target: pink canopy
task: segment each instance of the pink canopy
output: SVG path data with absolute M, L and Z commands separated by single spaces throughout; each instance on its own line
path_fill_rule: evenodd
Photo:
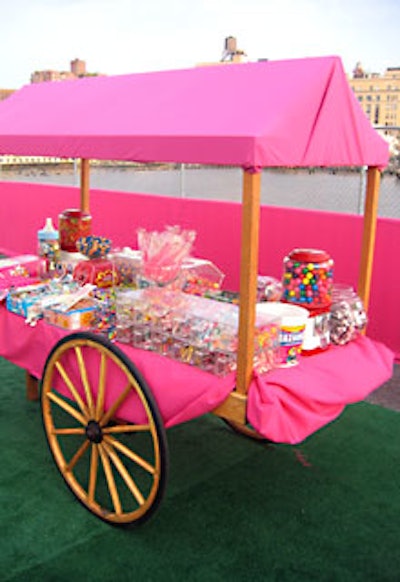
M 247 168 L 281 166 L 386 166 L 388 159 L 388 146 L 369 123 L 352 92 L 338 56 L 191 68 L 191 69 L 82 79 L 60 83 L 52 82 L 27 85 L 0 104 L 0 154 L 35 155 L 148 162 L 155 161 L 237 165 Z

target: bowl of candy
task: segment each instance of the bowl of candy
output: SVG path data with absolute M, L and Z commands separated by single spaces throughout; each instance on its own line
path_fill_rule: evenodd
M 107 238 L 93 235 L 88 235 L 90 236 L 82 237 L 76 242 L 77 249 L 80 253 L 91 259 L 105 258 L 111 249 L 111 240 Z

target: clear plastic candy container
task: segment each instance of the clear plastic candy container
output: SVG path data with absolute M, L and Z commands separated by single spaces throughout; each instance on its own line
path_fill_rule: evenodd
M 356 338 L 365 329 L 368 319 L 362 300 L 357 294 L 352 287 L 343 285 L 334 285 L 332 295 L 332 304 L 330 310 L 329 326 L 331 343 L 338 345 L 344 345 Z

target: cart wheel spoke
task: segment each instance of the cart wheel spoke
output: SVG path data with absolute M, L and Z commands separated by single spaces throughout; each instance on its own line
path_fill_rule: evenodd
M 120 458 L 108 443 L 104 442 L 103 446 L 116 468 L 131 492 L 135 498 L 139 505 L 144 505 L 145 500 L 137 485 L 131 477 L 129 473 Z
M 92 393 L 88 378 L 87 372 L 83 357 L 81 347 L 75 347 L 75 351 L 78 363 L 80 374 L 83 384 L 90 415 L 91 418 L 94 418 L 95 414 L 95 410 L 94 405 Z
M 89 478 L 88 495 L 88 499 L 90 503 L 94 502 L 96 488 L 98 468 L 99 452 L 98 445 L 94 444 L 91 451 L 90 470 Z
M 150 431 L 150 425 L 145 425 L 132 424 L 128 425 L 123 425 L 109 426 L 104 428 L 103 431 L 104 434 L 111 434 L 141 432 L 146 432 Z
M 144 469 L 151 474 L 155 474 L 156 470 L 154 466 L 149 463 L 133 451 L 118 441 L 112 438 L 104 436 L 106 437 L 104 439 L 107 444 L 111 444 L 111 445 Z
M 53 392 L 49 392 L 47 395 L 50 400 L 58 405 L 62 409 L 77 420 L 83 425 L 87 424 L 86 423 L 86 418 L 81 414 L 74 408 L 59 396 Z
M 104 407 L 104 402 L 106 382 L 106 372 L 107 368 L 106 363 L 106 355 L 102 352 L 100 362 L 100 367 L 98 388 L 96 406 L 96 415 L 95 417 L 98 422 L 103 415 Z
M 98 445 L 100 456 L 104 469 L 108 486 L 109 491 L 113 504 L 115 511 L 117 515 L 122 513 L 122 508 L 116 485 L 113 474 L 110 462 L 106 449 L 102 444 Z
M 118 410 L 130 394 L 132 390 L 132 386 L 128 384 L 112 405 L 99 421 L 101 427 L 106 426 L 111 419 L 115 416 Z
M 60 374 L 65 384 L 68 388 L 72 396 L 87 419 L 89 417 L 89 412 L 87 407 L 84 403 L 78 391 L 74 385 L 66 372 L 64 366 L 60 362 L 56 362 L 55 366 Z
M 73 470 L 77 463 L 88 449 L 91 443 L 87 440 L 85 440 L 82 445 L 81 445 L 67 465 L 65 467 L 65 471 L 69 472 Z
M 58 468 L 68 486 L 80 502 L 98 518 L 116 525 L 125 525 L 141 523 L 150 517 L 159 506 L 165 489 L 168 466 L 168 451 L 165 432 L 160 414 L 149 388 L 134 365 L 117 346 L 98 336 L 81 332 L 67 336 L 58 342 L 47 358 L 43 376 L 41 397 L 43 422 L 50 450 Z
M 85 428 L 60 428 L 58 429 L 53 429 L 53 431 L 52 431 L 54 435 L 85 435 Z

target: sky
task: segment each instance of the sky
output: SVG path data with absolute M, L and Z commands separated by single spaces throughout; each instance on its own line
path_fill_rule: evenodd
M 357 62 L 361 62 L 365 71 L 383 73 L 387 67 L 400 66 L 400 0 L 272 0 L 0 0 L 0 89 L 17 89 L 30 82 L 30 75 L 37 70 L 70 70 L 70 61 L 77 58 L 85 61 L 88 72 L 112 75 L 192 67 L 199 63 L 219 61 L 222 56 L 225 38 L 232 35 L 236 38 L 238 48 L 245 51 L 248 60 L 255 61 L 261 58 L 275 60 L 327 55 L 341 56 L 346 73 L 351 73 Z

